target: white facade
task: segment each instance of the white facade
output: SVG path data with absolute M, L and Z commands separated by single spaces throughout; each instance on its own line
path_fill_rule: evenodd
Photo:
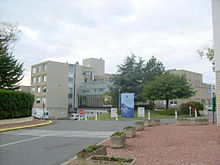
M 217 118 L 217 125 L 220 125 L 220 0 L 212 0 L 212 4 L 213 24 L 213 37 L 214 41 L 215 57 L 215 63 L 216 81 L 216 97 L 217 103 L 216 101 Z

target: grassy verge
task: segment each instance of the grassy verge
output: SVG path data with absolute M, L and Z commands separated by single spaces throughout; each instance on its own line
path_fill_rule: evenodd
M 169 118 L 173 117 L 174 119 L 175 115 L 174 116 L 175 112 L 174 110 L 164 110 L 162 111 L 151 111 L 151 119 L 164 118 Z M 135 113 L 134 118 L 126 118 L 120 116 L 120 114 L 118 118 L 121 119 L 142 119 L 149 117 L 147 116 L 148 112 L 146 110 L 145 112 L 145 116 L 144 118 L 142 117 L 137 117 L 137 112 L 135 109 Z M 98 120 L 110 119 L 114 119 L 116 118 L 111 118 L 111 114 L 110 113 L 106 114 L 98 115 Z M 87 119 L 89 120 L 95 120 L 95 117 L 91 117 L 89 118 Z M 185 116 L 179 115 L 179 117 L 187 117 L 185 114 Z

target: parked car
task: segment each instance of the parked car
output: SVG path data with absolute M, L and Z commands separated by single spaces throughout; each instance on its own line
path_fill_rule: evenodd
M 205 110 L 212 111 L 212 106 L 208 105 L 210 106 L 205 106 Z
M 48 119 L 49 112 L 46 110 L 41 109 L 37 109 L 35 113 L 34 111 L 33 117 L 35 118 L 42 119 Z
M 81 120 L 86 118 L 85 115 L 83 115 L 72 113 L 70 119 L 73 120 L 79 120 L 80 119 Z

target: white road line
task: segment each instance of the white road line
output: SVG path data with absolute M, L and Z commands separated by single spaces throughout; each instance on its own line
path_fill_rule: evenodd
M 40 137 L 35 137 L 23 140 L 9 143 L 4 144 L 0 145 L 0 147 L 3 147 L 12 145 L 25 142 L 28 141 L 29 141 L 41 138 L 45 137 L 47 136 L 38 136 Z

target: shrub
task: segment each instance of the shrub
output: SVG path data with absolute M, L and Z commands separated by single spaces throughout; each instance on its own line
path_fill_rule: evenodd
M 122 136 L 124 133 L 125 132 L 121 132 L 119 131 L 114 133 L 110 136 Z
M 187 115 L 189 115 L 189 110 L 190 112 L 189 108 L 191 105 L 192 110 L 192 114 L 195 113 L 195 107 L 197 109 L 197 113 L 199 117 L 200 115 L 199 110 L 203 110 L 204 109 L 204 105 L 199 102 L 193 101 L 192 101 L 185 103 L 181 104 L 180 110 L 180 114 Z
M 32 95 L 32 94 L 19 91 L 1 90 L 0 91 L 0 119 L 18 118 L 22 117 L 26 117 L 31 116 L 34 99 L 34 95 Z
M 159 111 L 160 115 L 175 115 L 175 109 L 166 109 L 168 110 Z
M 154 103 L 150 103 L 148 104 L 143 104 L 135 105 L 135 109 L 138 109 L 138 107 L 145 107 L 145 110 L 155 110 L 155 104 Z

